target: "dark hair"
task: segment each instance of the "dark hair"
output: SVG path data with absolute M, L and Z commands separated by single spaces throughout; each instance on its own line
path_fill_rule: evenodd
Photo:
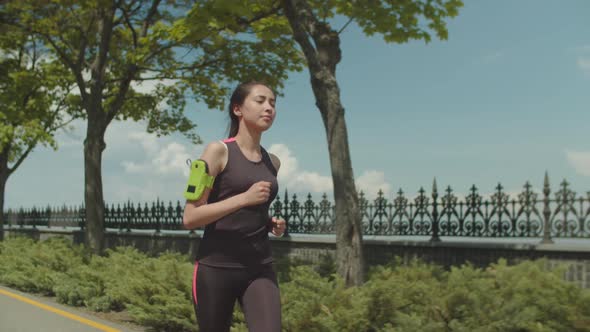
M 252 88 L 257 85 L 261 85 L 265 86 L 275 93 L 268 85 L 262 82 L 254 81 L 249 81 L 238 85 L 233 92 L 230 99 L 229 107 L 229 111 L 230 121 L 228 138 L 236 136 L 238 132 L 239 128 L 239 118 L 234 114 L 233 109 L 235 105 L 242 105 L 247 97 L 250 93 Z

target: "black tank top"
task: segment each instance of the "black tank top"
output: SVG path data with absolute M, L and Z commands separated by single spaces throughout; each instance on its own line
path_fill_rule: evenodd
M 206 226 L 199 248 L 197 259 L 201 264 L 222 267 L 245 267 L 273 262 L 268 234 L 270 220 L 269 208 L 278 191 L 277 172 L 266 150 L 261 148 L 262 160 L 255 162 L 247 159 L 240 149 L 235 140 L 225 140 L 228 151 L 228 161 L 223 171 L 216 178 L 208 199 L 208 203 L 218 202 L 247 191 L 255 183 L 261 181 L 271 182 L 271 191 L 269 200 L 263 204 L 245 207 L 227 215 Z

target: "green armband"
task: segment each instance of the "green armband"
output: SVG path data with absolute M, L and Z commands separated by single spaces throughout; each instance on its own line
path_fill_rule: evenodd
M 208 165 L 204 160 L 198 159 L 191 163 L 189 176 L 188 183 L 186 189 L 184 193 L 184 197 L 188 200 L 197 200 L 201 198 L 203 193 L 206 188 L 212 188 L 214 181 L 215 177 L 208 175 Z

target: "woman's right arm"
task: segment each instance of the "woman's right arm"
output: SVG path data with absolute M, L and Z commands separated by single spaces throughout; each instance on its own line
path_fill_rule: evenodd
M 200 199 L 196 200 L 187 200 L 184 211 L 183 222 L 186 229 L 193 229 L 207 225 L 217 220 L 246 206 L 260 204 L 267 201 L 270 195 L 270 182 L 258 182 L 251 186 L 249 190 L 241 194 L 236 195 L 221 201 L 212 203 L 206 203 L 212 188 L 207 188 L 203 193 Z M 209 170 L 209 175 L 216 177 L 222 170 L 227 162 L 227 150 L 223 143 L 219 142 L 213 142 L 208 145 L 200 158 L 208 164 Z

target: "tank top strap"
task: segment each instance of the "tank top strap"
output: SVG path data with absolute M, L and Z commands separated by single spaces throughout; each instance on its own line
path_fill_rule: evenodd
M 267 167 L 273 174 L 275 176 L 277 176 L 278 171 L 277 171 L 272 162 L 272 160 L 268 151 L 261 146 L 261 148 L 262 160 Z

